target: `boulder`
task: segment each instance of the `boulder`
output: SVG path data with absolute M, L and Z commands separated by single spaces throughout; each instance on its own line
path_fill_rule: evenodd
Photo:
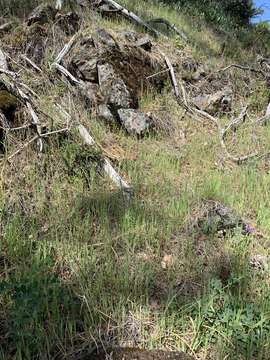
M 129 134 L 136 135 L 142 135 L 148 131 L 150 127 L 151 123 L 151 117 L 147 115 L 140 111 L 132 109 L 119 109 L 118 111 L 118 115 L 121 123 L 125 128 Z
M 41 4 L 33 10 L 33 11 L 28 18 L 27 23 L 28 26 L 30 26 L 35 23 L 42 25 L 49 22 L 50 21 L 54 21 L 57 11 L 54 7 L 48 4 Z

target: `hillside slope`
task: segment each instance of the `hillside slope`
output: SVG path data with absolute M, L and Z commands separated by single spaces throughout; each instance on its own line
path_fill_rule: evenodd
M 187 41 L 162 23 L 149 22 L 160 33 L 157 38 L 117 12 L 95 6 L 77 6 L 72 2 L 57 12 L 53 6 L 44 5 L 26 18 L 0 18 L 0 63 L 1 185 L 0 300 L 0 359 L 105 359 L 104 349 L 122 348 L 173 351 L 182 351 L 197 359 L 270 359 L 270 320 L 269 257 L 270 213 L 269 176 L 270 132 L 268 123 L 269 107 L 270 62 L 263 47 L 244 48 L 239 40 L 226 37 L 209 27 L 200 19 L 182 14 L 171 7 L 154 2 L 122 0 L 120 4 L 147 20 L 164 18 L 187 36 Z

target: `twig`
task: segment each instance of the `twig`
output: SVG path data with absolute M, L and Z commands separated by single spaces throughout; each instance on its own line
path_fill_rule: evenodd
M 22 60 L 23 59 L 28 63 L 37 71 L 40 73 L 42 73 L 42 72 L 41 68 L 37 66 L 34 62 L 25 55 L 21 55 Z
M 146 77 L 147 80 L 162 74 L 171 71 L 168 69 L 164 69 L 166 70 L 163 70 L 152 75 Z
M 6 159 L 9 161 L 18 154 L 24 149 L 27 147 L 33 142 L 38 139 L 39 139 L 39 136 L 37 135 L 35 136 L 29 141 L 22 146 L 15 152 Z
M 233 128 L 235 128 L 244 122 L 246 117 L 247 113 L 248 106 L 246 105 L 243 109 L 238 117 L 230 122 L 227 126 L 227 127 L 222 130 L 222 136 L 224 140 L 225 138 L 227 133 Z

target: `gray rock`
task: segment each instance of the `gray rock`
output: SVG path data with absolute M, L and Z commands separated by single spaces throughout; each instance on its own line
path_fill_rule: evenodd
M 116 109 L 125 108 L 123 109 L 128 109 L 133 103 L 130 93 L 126 85 L 122 79 L 116 79 L 113 83 L 108 95 L 108 103 L 114 107 Z
M 97 114 L 98 118 L 106 122 L 107 123 L 111 124 L 116 122 L 114 117 L 108 106 L 104 104 L 100 104 L 97 109 Z
M 113 47 L 117 44 L 116 43 L 114 39 L 109 32 L 108 32 L 104 29 L 98 29 L 93 35 L 96 40 L 107 46 Z
M 122 124 L 128 132 L 129 134 L 136 135 L 141 135 L 149 130 L 151 123 L 151 118 L 147 115 L 137 110 L 131 109 L 119 109 L 118 112 L 119 118 Z
M 102 87 L 106 86 L 108 83 L 114 80 L 116 76 L 113 66 L 111 64 L 105 63 L 107 64 L 99 64 L 97 67 L 98 73 L 98 77 L 99 85 Z
M 223 232 L 227 230 L 234 229 L 239 227 L 244 228 L 244 223 L 242 219 L 236 211 L 225 205 L 219 202 L 215 201 L 206 201 L 204 210 L 202 214 L 200 215 L 196 221 L 195 227 L 203 233 L 207 234 Z
M 200 95 L 192 99 L 193 103 L 200 109 L 205 111 L 213 115 L 220 112 L 226 112 L 230 110 L 231 109 L 232 101 L 232 93 L 231 89 L 226 89 L 226 88 L 213 94 L 206 94 Z
M 98 76 L 100 87 L 102 93 L 106 99 L 106 103 L 110 104 L 115 110 L 122 108 L 130 108 L 133 103 L 130 92 L 125 83 L 122 79 L 118 78 L 116 74 L 112 65 L 110 64 L 103 64 L 97 66 L 98 72 Z
M 140 47 L 145 50 L 147 51 L 151 51 L 153 45 L 150 38 L 148 37 L 150 36 L 145 36 L 141 38 L 136 42 L 136 46 Z
M 49 22 L 54 20 L 57 13 L 57 11 L 54 7 L 50 5 L 45 3 L 46 4 L 42 4 L 35 8 L 28 18 L 27 23 L 28 26 L 30 26 L 35 23 L 42 25 Z

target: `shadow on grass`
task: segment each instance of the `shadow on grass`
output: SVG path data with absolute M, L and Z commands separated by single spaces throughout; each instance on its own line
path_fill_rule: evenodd
M 270 324 L 267 315 L 267 299 L 263 308 L 258 297 L 249 295 L 251 281 L 253 276 L 248 267 L 248 259 L 240 253 L 229 252 L 224 249 L 225 239 L 204 239 L 212 247 L 218 241 L 217 251 L 202 256 L 197 254 L 196 237 L 188 239 L 190 248 L 186 254 L 179 252 L 178 263 L 183 260 L 180 256 L 188 256 L 186 262 L 198 261 L 199 265 L 191 275 L 180 266 L 170 270 L 162 268 L 161 261 L 163 249 L 159 249 L 152 259 L 139 248 L 131 251 L 121 234 L 120 241 L 109 243 L 99 252 L 86 259 L 80 271 L 66 281 L 61 272 L 55 265 L 55 251 L 47 249 L 44 254 L 37 243 L 29 252 L 29 257 L 24 259 L 8 259 L 8 269 L 0 268 L 0 298 L 5 312 L 0 311 L 1 325 L 0 335 L 3 359 L 85 359 L 97 345 L 102 344 L 108 348 L 119 345 L 118 338 L 122 331 L 126 332 L 125 323 L 120 325 L 122 313 L 128 314 L 132 306 L 147 308 L 180 332 L 184 331 L 191 318 L 196 329 L 190 345 L 195 352 L 206 346 L 224 341 L 225 356 L 229 354 L 229 359 L 240 358 L 250 359 L 255 358 L 268 359 L 262 355 L 266 353 L 267 336 L 270 332 Z M 153 209 L 135 199 L 128 200 L 120 193 L 98 195 L 78 198 L 68 219 L 59 214 L 59 221 L 64 223 L 62 238 L 67 238 L 71 228 L 64 230 L 67 223 L 77 223 L 71 235 L 75 242 L 79 239 L 78 228 L 86 226 L 85 219 L 96 221 L 106 221 L 111 234 L 121 232 L 125 226 L 128 211 L 130 222 L 142 218 L 137 225 L 144 224 L 147 232 L 151 227 L 165 222 L 162 209 Z M 25 227 L 28 220 L 14 227 L 9 239 L 16 237 L 11 246 L 24 247 L 31 231 Z M 53 241 L 54 231 L 43 237 L 39 237 L 38 241 Z M 139 346 L 144 345 L 139 332 L 134 343 Z M 160 234 L 159 242 L 169 232 Z M 149 230 L 149 237 L 155 237 L 159 232 L 151 234 Z

